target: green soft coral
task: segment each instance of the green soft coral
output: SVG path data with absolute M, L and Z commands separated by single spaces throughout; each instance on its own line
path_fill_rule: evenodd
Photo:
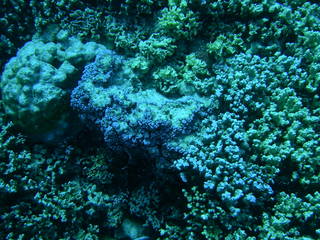
M 174 43 L 174 39 L 169 37 L 160 36 L 156 34 L 151 36 L 150 37 L 150 38 L 144 41 L 140 41 L 139 46 L 140 53 L 152 62 L 157 63 L 161 63 L 167 58 L 173 55 L 174 54 L 177 47 Z
M 198 32 L 200 28 L 200 24 L 199 19 L 196 13 L 189 8 L 185 7 L 179 7 L 174 5 L 167 8 L 161 10 L 159 19 L 157 24 L 160 32 L 164 34 L 172 37 L 178 39 L 192 39 Z
M 172 67 L 170 66 L 166 66 L 164 67 L 159 69 L 153 73 L 154 82 L 156 82 L 154 84 L 157 90 L 161 93 L 165 95 L 174 95 L 178 94 L 178 88 L 177 84 L 179 79 L 177 71 Z
M 227 57 L 232 56 L 237 53 L 244 49 L 244 43 L 239 34 L 233 34 L 229 36 L 228 37 L 222 34 L 221 33 L 214 41 L 207 44 L 207 50 L 210 55 L 215 59 L 220 60 Z
M 193 53 L 186 56 L 184 63 L 180 62 L 181 63 L 171 66 L 166 66 L 159 68 L 153 72 L 154 85 L 156 86 L 157 90 L 169 96 L 181 96 L 197 94 L 205 95 L 209 93 L 213 83 L 213 79 L 210 78 L 210 74 L 206 62 L 196 57 L 197 56 Z

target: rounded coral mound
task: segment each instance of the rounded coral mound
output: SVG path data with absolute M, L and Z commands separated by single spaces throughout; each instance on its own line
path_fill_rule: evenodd
M 105 47 L 99 44 L 91 42 L 84 44 L 79 40 L 75 38 L 69 38 L 63 30 L 55 34 L 55 39 L 50 39 L 50 43 L 45 37 L 33 40 L 27 43 L 18 51 L 17 56 L 13 58 L 6 64 L 1 83 L 2 96 L 5 111 L 23 132 L 35 140 L 48 141 L 56 140 L 68 133 L 75 130 L 76 126 L 70 126 L 74 114 L 71 113 L 69 105 L 69 93 L 76 83 L 84 65 L 89 61 L 93 60 L 97 53 L 105 49 Z

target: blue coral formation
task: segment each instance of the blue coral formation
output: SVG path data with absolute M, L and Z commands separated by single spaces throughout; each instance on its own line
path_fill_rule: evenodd
M 198 96 L 187 96 L 176 99 L 169 99 L 151 89 L 135 91 L 130 81 L 130 77 L 126 72 L 124 62 L 125 60 L 111 51 L 105 51 L 98 55 L 95 61 L 85 67 L 84 73 L 78 85 L 73 91 L 71 98 L 71 104 L 88 125 L 91 121 L 96 127 L 102 131 L 106 145 L 114 150 L 122 151 L 134 148 L 149 151 L 152 157 L 159 157 L 163 155 L 160 151 L 174 139 L 191 133 L 195 128 L 198 119 L 200 119 L 209 104 L 207 100 Z
M 234 0 L 230 1 L 220 0 L 116 1 L 48 0 L 40 1 L 13 0 L 0 2 L 0 40 L 1 97 L 0 102 L 0 239 L 66 239 L 155 240 L 284 239 L 320 239 L 320 5 L 317 1 L 297 0 Z

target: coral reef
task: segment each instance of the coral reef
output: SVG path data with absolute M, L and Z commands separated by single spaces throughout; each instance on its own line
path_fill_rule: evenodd
M 1 69 L 0 139 L 0 239 L 66 239 L 158 240 L 283 239 L 320 239 L 320 202 L 320 6 L 317 1 L 297 0 L 172 0 L 164 1 L 142 0 L 96 0 L 92 1 L 74 0 L 45 1 L 5 0 L 0 3 Z

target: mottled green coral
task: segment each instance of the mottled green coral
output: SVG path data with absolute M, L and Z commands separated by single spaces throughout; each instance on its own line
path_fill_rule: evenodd
M 1 80 L 1 90 L 5 112 L 25 133 L 39 140 L 50 141 L 56 141 L 58 137 L 63 137 L 67 130 L 70 134 L 70 125 L 73 118 L 68 105 L 70 90 L 75 84 L 84 64 L 94 58 L 98 52 L 104 50 L 104 46 L 92 42 L 84 44 L 75 38 L 68 39 L 67 33 L 63 31 L 54 31 L 43 36 L 44 40 L 40 39 L 26 43 L 24 47 L 19 50 L 16 57 L 12 58 L 6 65 Z M 45 40 L 51 34 L 57 34 L 57 39 L 51 42 Z M 76 128 L 76 123 L 72 126 Z

